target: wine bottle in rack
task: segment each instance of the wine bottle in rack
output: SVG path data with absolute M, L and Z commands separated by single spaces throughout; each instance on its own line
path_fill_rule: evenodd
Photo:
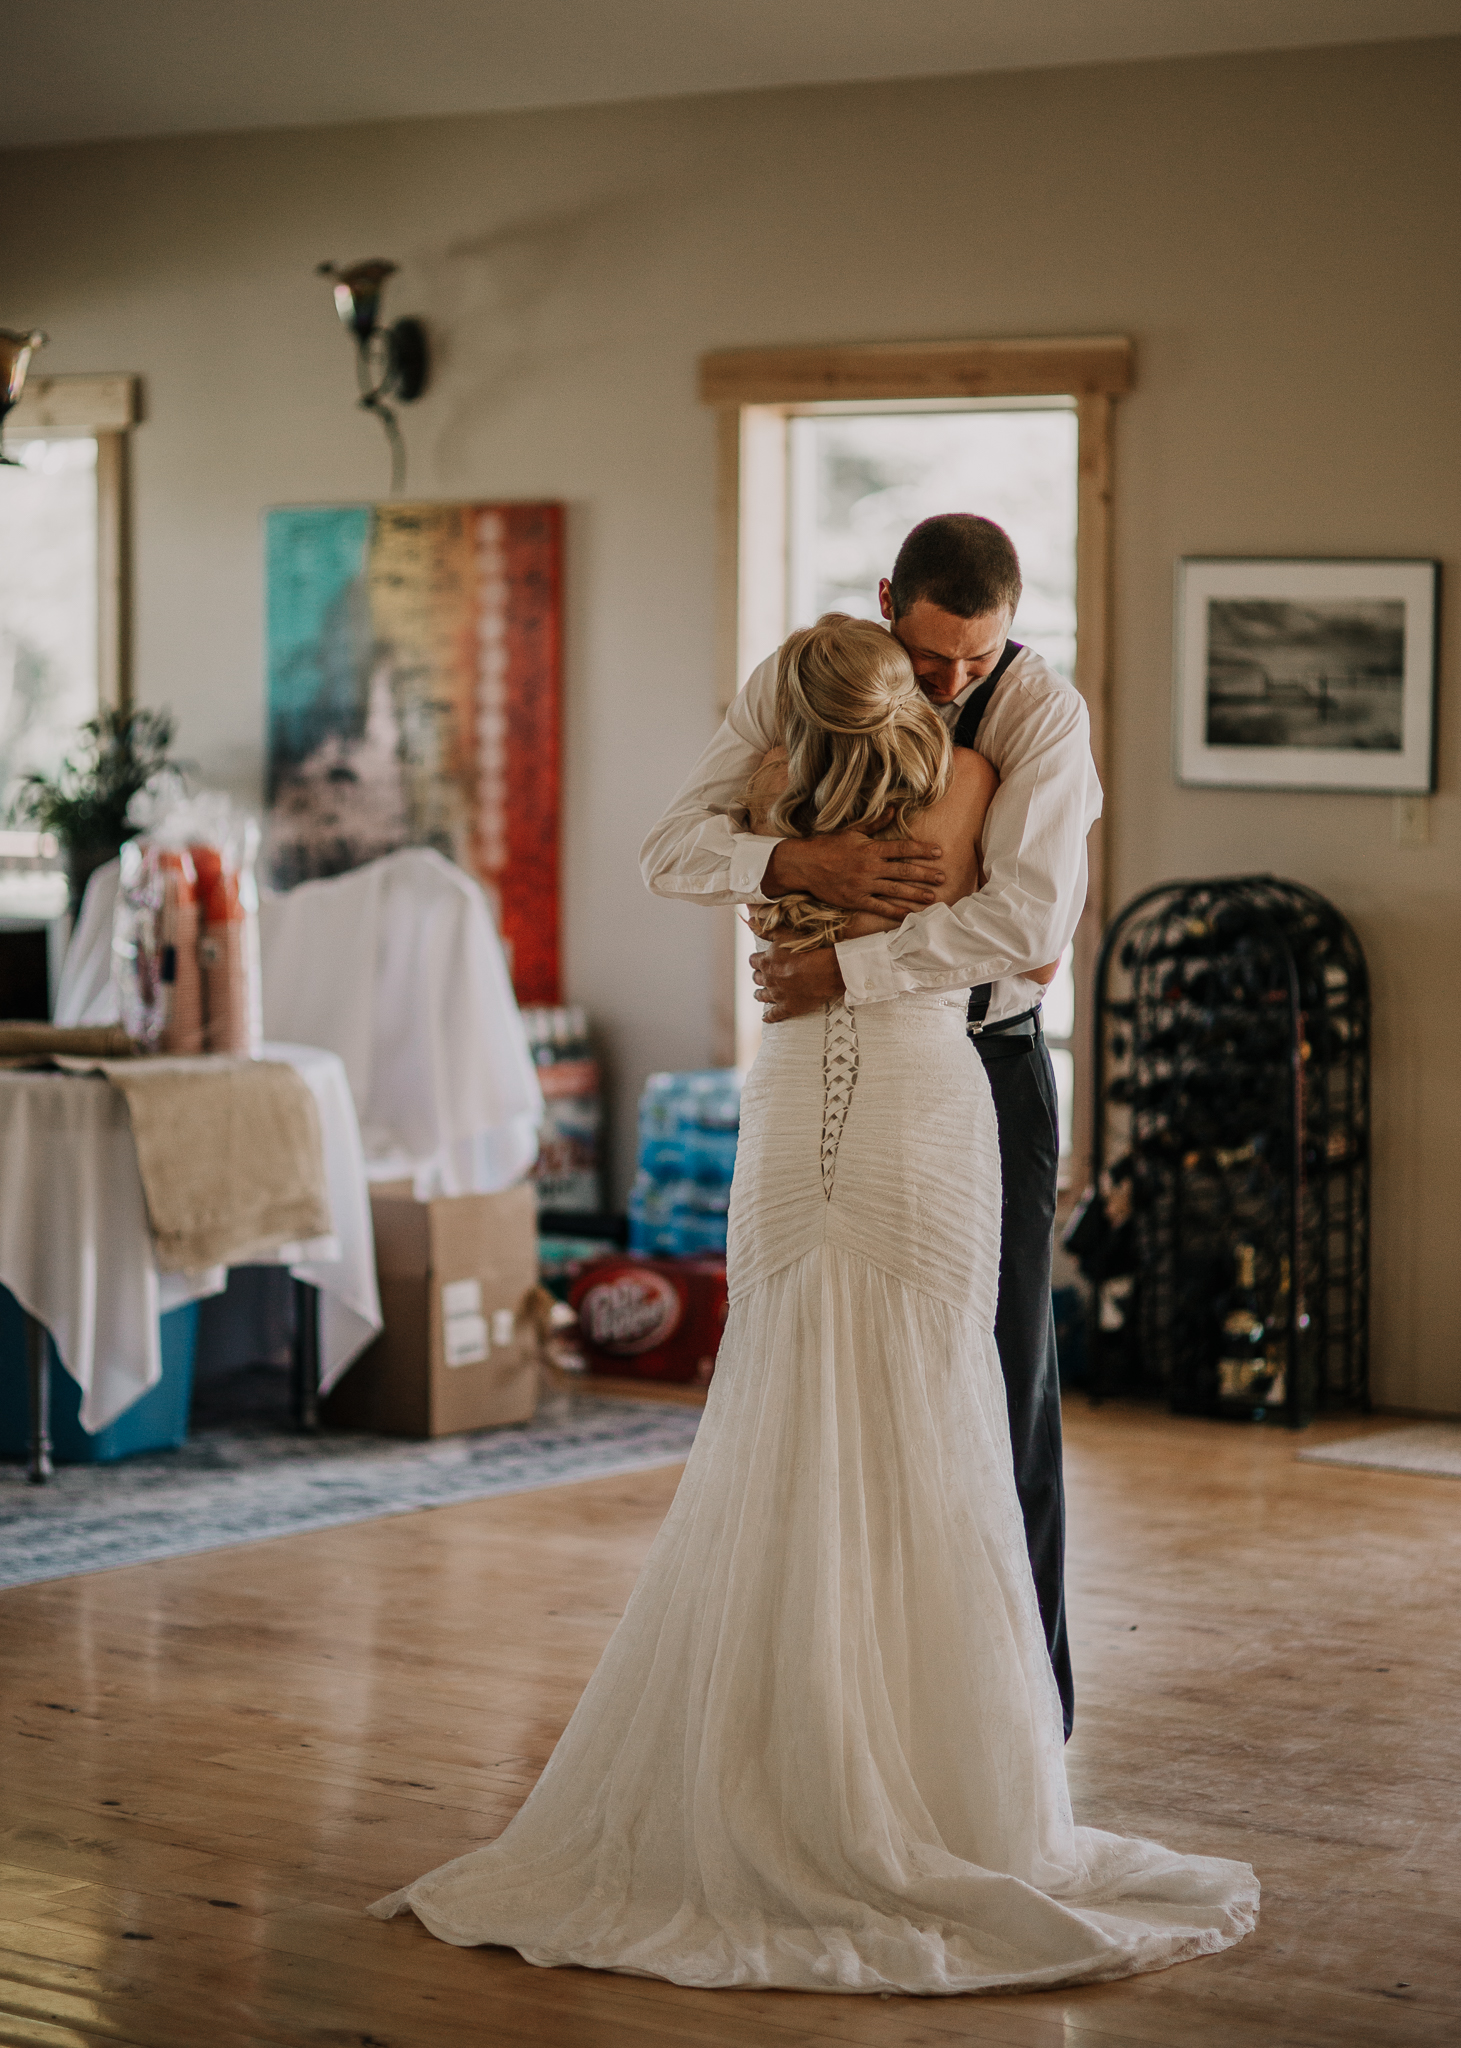
M 1265 1352 L 1269 1382 L 1264 1403 L 1270 1407 L 1279 1407 L 1285 1404 L 1287 1393 L 1288 1330 L 1290 1309 L 1291 1271 L 1289 1256 L 1285 1253 L 1281 1258 L 1279 1288 L 1265 1326 L 1266 1334 Z
M 1267 1330 L 1255 1288 L 1255 1255 L 1253 1245 L 1241 1244 L 1236 1247 L 1237 1284 L 1227 1295 L 1218 1365 L 1219 1396 L 1222 1401 L 1257 1406 L 1267 1401 L 1270 1373 L 1267 1355 Z

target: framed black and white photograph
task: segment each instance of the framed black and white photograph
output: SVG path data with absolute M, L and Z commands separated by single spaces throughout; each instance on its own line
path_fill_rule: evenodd
M 1425 793 L 1433 789 L 1438 563 L 1421 560 L 1298 560 L 1186 558 L 1177 565 L 1175 762 L 1178 781 L 1185 784 L 1387 793 Z

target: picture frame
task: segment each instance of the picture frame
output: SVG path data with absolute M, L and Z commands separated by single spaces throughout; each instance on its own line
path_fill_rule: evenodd
M 1435 787 L 1435 729 L 1439 563 L 1433 560 L 1185 557 L 1177 565 L 1175 620 L 1174 770 L 1177 783 L 1190 786 L 1424 795 Z

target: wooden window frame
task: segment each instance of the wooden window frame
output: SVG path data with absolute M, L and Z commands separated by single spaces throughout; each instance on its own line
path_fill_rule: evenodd
M 131 575 L 130 434 L 138 419 L 138 379 L 130 374 L 30 376 L 21 400 L 4 419 L 6 438 L 12 440 L 93 437 L 97 444 L 97 666 L 99 707 L 130 709 L 133 700 Z
M 1134 349 L 1126 336 L 1100 336 L 744 349 L 711 353 L 700 360 L 699 396 L 717 415 L 717 582 L 716 661 L 719 704 L 729 704 L 754 660 L 764 655 L 768 620 L 757 615 L 760 567 L 780 558 L 780 587 L 784 588 L 786 533 L 767 509 L 775 500 L 764 487 L 769 465 L 779 460 L 784 474 L 786 421 L 792 414 L 829 403 L 1068 397 L 1078 421 L 1077 646 L 1074 681 L 1089 709 L 1092 753 L 1104 788 L 1108 783 L 1108 756 L 1113 554 L 1113 412 L 1115 400 L 1133 387 Z M 1088 898 L 1074 938 L 1076 1114 L 1067 1174 L 1073 1192 L 1087 1184 L 1091 1154 L 1090 1009 L 1092 972 L 1107 908 L 1102 821 L 1090 833 Z M 714 1000 L 717 1053 L 727 1062 L 734 1058 L 734 951 L 728 934 Z

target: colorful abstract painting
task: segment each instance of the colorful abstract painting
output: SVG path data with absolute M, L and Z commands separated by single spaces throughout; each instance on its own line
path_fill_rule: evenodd
M 266 514 L 268 713 L 268 865 L 276 888 L 344 871 L 402 846 L 433 846 L 483 881 L 507 950 L 520 1002 L 557 1004 L 562 512 L 557 504 L 389 504 L 279 509 Z

